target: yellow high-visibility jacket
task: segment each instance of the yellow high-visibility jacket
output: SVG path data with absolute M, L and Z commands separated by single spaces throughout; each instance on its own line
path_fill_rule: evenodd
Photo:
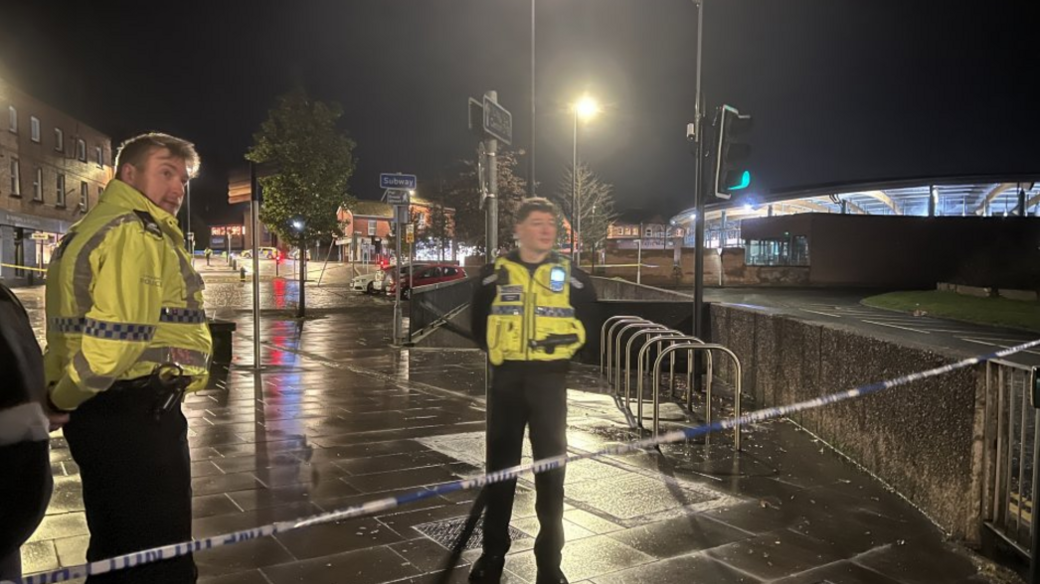
M 203 307 L 203 284 L 183 246 L 183 235 L 175 218 L 128 184 L 112 179 L 95 206 L 63 238 L 48 267 L 46 295 L 47 337 L 45 372 L 53 405 L 70 411 L 93 396 L 108 389 L 115 381 L 149 376 L 159 364 L 176 363 L 193 379 L 189 392 L 206 386 L 212 342 Z
M 495 366 L 507 361 L 553 361 L 570 359 L 584 344 L 587 335 L 582 322 L 576 318 L 571 301 L 571 284 L 570 261 L 554 253 L 552 259 L 539 266 L 532 277 L 527 267 L 505 256 L 496 259 L 494 280 L 497 288 L 487 319 L 487 343 L 489 360 Z M 552 335 L 572 335 L 577 335 L 578 342 L 555 347 L 551 351 L 531 344 L 548 339 Z

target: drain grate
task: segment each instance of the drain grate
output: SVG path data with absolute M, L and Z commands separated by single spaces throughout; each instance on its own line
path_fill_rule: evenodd
M 432 539 L 447 549 L 451 549 L 456 542 L 464 527 L 467 517 L 463 516 L 455 518 L 422 524 L 414 526 L 416 530 Z M 465 548 L 466 550 L 479 549 L 482 545 L 482 521 L 477 524 Z M 509 525 L 509 539 L 514 542 L 531 536 Z

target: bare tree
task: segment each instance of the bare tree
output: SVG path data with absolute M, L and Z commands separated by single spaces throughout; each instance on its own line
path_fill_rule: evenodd
M 580 212 L 580 236 L 579 249 L 592 254 L 592 263 L 594 264 L 599 251 L 605 244 L 610 225 L 618 216 L 614 209 L 613 186 L 599 179 L 585 163 L 579 163 L 577 175 L 577 205 Z M 555 197 L 565 216 L 573 228 L 575 215 L 572 208 L 572 168 L 567 167 Z M 561 228 L 560 233 L 561 244 L 569 244 L 569 234 Z

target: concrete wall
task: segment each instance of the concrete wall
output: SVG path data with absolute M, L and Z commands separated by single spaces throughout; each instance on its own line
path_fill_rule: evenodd
M 956 537 L 975 544 L 979 537 L 981 457 L 975 434 L 983 419 L 984 387 L 980 371 L 969 369 L 798 414 L 792 418 L 886 481 Z M 920 349 L 875 339 L 854 332 L 723 305 L 711 307 L 711 340 L 730 347 L 743 362 L 743 393 L 756 401 L 756 407 L 792 403 L 948 363 L 955 359 Z M 733 371 L 727 362 L 718 371 L 724 379 L 733 380 Z
M 599 300 L 655 300 L 684 302 L 692 302 L 692 295 L 677 291 L 657 288 L 646 285 L 639 285 L 626 280 L 593 276 L 592 280 Z
M 743 248 L 726 248 L 721 255 L 714 249 L 704 250 L 704 282 L 707 287 L 728 286 L 810 286 L 810 269 L 806 267 L 762 266 L 748 266 L 745 262 L 745 252 Z M 642 263 L 657 266 L 643 268 L 640 281 L 646 285 L 672 288 L 676 285 L 672 250 L 643 250 Z M 680 265 L 682 270 L 679 286 L 688 289 L 692 288 L 694 281 L 694 253 L 693 249 L 683 248 Z M 635 264 L 637 256 L 636 250 L 613 250 L 607 257 L 607 264 Z M 607 267 L 596 271 L 607 277 L 619 277 L 636 282 L 636 267 Z

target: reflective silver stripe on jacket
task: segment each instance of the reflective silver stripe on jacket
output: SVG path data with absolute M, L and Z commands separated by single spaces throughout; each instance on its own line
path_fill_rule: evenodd
M 539 306 L 535 308 L 535 316 L 554 317 L 574 317 L 574 308 L 550 307 L 545 307 Z
M 173 347 L 150 347 L 141 354 L 139 360 L 147 361 L 157 363 L 175 363 L 182 366 L 195 366 L 203 368 L 208 368 L 211 356 L 208 354 L 200 351 L 189 349 Z

